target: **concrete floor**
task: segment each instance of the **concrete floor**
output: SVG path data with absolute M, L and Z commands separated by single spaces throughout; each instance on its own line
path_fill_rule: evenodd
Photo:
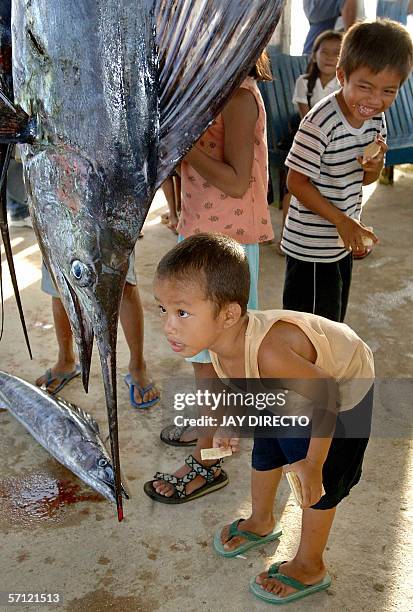
M 227 488 L 186 505 L 173 507 L 152 502 L 142 492 L 142 485 L 157 470 L 172 470 L 182 463 L 184 452 L 161 444 L 158 434 L 169 413 L 166 407 L 155 407 L 144 413 L 131 410 L 122 380 L 129 359 L 122 333 L 119 340 L 119 397 L 120 437 L 123 472 L 133 497 L 125 506 L 126 520 L 118 525 L 112 504 L 100 498 L 53 460 L 7 412 L 0 412 L 0 439 L 2 462 L 0 481 L 0 592 L 62 592 L 64 604 L 45 606 L 41 609 L 73 611 L 116 609 L 122 611 L 259 611 L 269 608 L 248 593 L 248 580 L 275 560 L 288 558 L 294 551 L 299 533 L 299 513 L 289 494 L 288 485 L 283 481 L 276 509 L 285 531 L 278 545 L 269 545 L 248 554 L 246 559 L 220 559 L 210 546 L 216 528 L 250 511 L 249 483 L 250 443 L 243 441 L 240 455 L 225 462 L 231 481 Z M 413 173 L 398 171 L 394 187 L 379 186 L 366 190 L 367 205 L 363 221 L 373 226 L 382 242 L 367 259 L 355 263 L 353 287 L 347 321 L 375 351 L 379 387 L 375 408 L 376 433 L 368 448 L 362 482 L 339 508 L 326 555 L 333 582 L 331 589 L 295 604 L 294 610 L 387 611 L 412 609 L 407 602 L 411 591 L 411 539 L 413 514 L 408 499 L 408 483 L 412 476 L 409 447 L 406 411 L 400 410 L 403 401 L 408 409 L 409 381 L 392 382 L 412 376 L 413 299 L 412 203 Z M 28 360 L 7 276 L 5 286 L 5 332 L 0 347 L 0 368 L 32 381 L 52 362 L 56 349 L 49 299 L 39 290 L 40 255 L 31 230 L 12 230 L 17 269 L 35 360 Z M 146 355 L 153 376 L 165 389 L 173 376 L 191 374 L 191 368 L 170 350 L 160 335 L 157 310 L 151 296 L 151 279 L 159 257 L 175 243 L 175 238 L 159 221 L 165 206 L 160 194 L 146 224 L 144 239 L 137 245 L 137 263 L 146 319 Z M 262 248 L 260 297 L 262 308 L 279 308 L 285 262 L 271 245 Z M 84 394 L 79 379 L 65 388 L 63 396 L 94 414 L 105 430 L 106 419 L 99 365 L 95 354 L 89 396 Z M 279 229 L 280 211 L 273 210 L 274 225 Z

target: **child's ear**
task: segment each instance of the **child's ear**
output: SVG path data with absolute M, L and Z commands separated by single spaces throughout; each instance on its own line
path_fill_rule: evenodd
M 238 322 L 241 316 L 241 308 L 239 304 L 235 302 L 232 302 L 225 307 L 224 318 L 224 327 L 229 328 Z
M 336 72 L 337 79 L 342 87 L 344 86 L 345 77 L 345 73 L 343 69 L 339 67 L 337 67 Z

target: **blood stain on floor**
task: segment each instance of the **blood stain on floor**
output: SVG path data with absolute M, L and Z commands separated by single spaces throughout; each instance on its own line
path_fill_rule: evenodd
M 30 528 L 40 524 L 46 523 L 55 525 L 64 522 L 67 511 L 69 507 L 82 502 L 90 503 L 103 501 L 102 496 L 91 491 L 85 490 L 78 484 L 69 480 L 58 479 L 47 473 L 37 471 L 26 473 L 19 477 L 10 477 L 0 480 L 0 524 L 25 528 Z

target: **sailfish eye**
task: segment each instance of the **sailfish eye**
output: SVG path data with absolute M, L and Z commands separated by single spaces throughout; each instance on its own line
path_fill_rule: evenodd
M 108 461 L 106 459 L 102 458 L 100 460 L 99 458 L 98 465 L 101 467 L 106 467 L 108 465 Z
M 82 276 L 83 272 L 83 265 L 80 261 L 76 260 L 72 262 L 72 265 L 71 270 L 74 277 L 78 280 L 80 280 Z
M 71 273 L 72 277 L 76 280 L 78 285 L 85 287 L 91 285 L 93 281 L 94 275 L 93 270 L 90 268 L 80 260 L 73 260 L 71 267 Z

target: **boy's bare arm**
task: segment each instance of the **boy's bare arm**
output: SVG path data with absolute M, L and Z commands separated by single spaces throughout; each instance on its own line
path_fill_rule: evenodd
M 335 380 L 313 362 L 318 358 L 311 342 L 304 332 L 295 324 L 285 321 L 277 321 L 269 331 L 261 344 L 258 355 L 258 363 L 261 379 L 274 379 L 282 381 L 281 388 L 288 380 L 288 387 L 317 404 L 322 406 L 325 411 L 329 410 L 336 416 L 336 408 L 337 386 Z
M 333 379 L 306 357 L 308 339 L 300 328 L 292 324 L 283 322 L 274 325 L 262 343 L 258 357 L 260 374 L 262 378 L 278 378 L 287 379 L 290 387 L 292 382 L 293 389 L 315 401 L 319 409 L 313 412 L 312 425 L 313 432 L 322 431 L 323 438 L 312 436 L 306 458 L 291 465 L 291 469 L 297 473 L 301 481 L 303 496 L 303 507 L 309 507 L 317 502 L 322 494 L 322 468 L 328 454 L 334 430 L 337 411 L 337 384 Z
M 335 225 L 339 223 L 344 214 L 335 206 L 324 197 L 320 192 L 311 182 L 309 177 L 293 169 L 289 169 L 287 179 L 287 185 L 289 192 L 293 194 L 306 208 L 328 220 Z
M 200 175 L 213 185 L 228 195 L 235 198 L 241 198 L 249 188 L 254 152 L 254 143 L 255 127 L 258 116 L 258 109 L 253 95 L 248 90 L 240 89 L 234 95 L 223 111 L 223 116 L 225 128 L 225 140 L 224 161 L 214 159 L 202 151 L 199 146 L 193 147 L 185 159 Z
M 292 169 L 289 169 L 287 180 L 287 186 L 290 192 L 307 208 L 313 212 L 326 219 L 336 226 L 337 230 L 341 237 L 347 250 L 359 250 L 364 251 L 363 236 L 370 238 L 375 244 L 378 240 L 377 236 L 371 231 L 365 228 L 356 221 L 346 215 L 324 197 L 316 187 L 311 182 L 309 177 Z

